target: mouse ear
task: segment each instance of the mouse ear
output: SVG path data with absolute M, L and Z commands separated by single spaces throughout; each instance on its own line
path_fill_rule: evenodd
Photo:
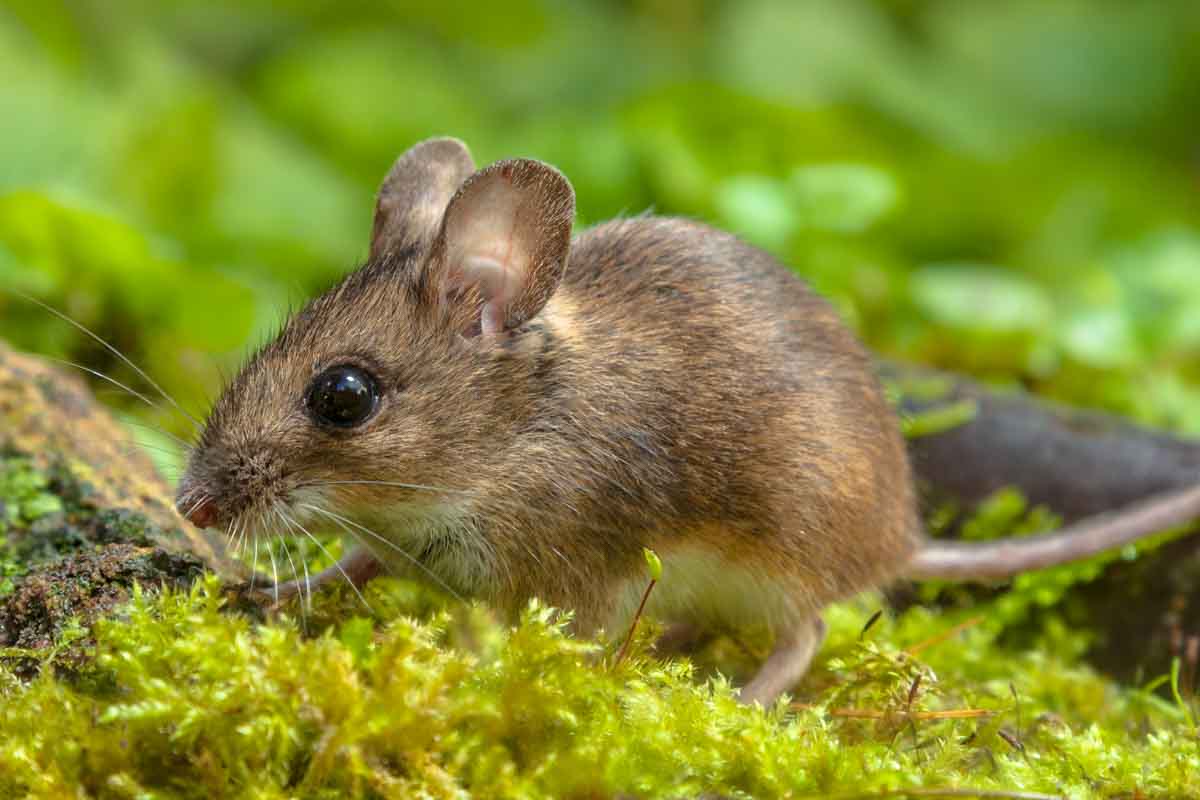
M 432 238 L 451 198 L 461 185 L 476 169 L 466 145 L 454 138 L 433 138 L 416 144 L 398 158 L 383 181 L 377 197 L 370 251 L 371 260 L 380 259 L 389 252 L 415 242 Z
M 560 282 L 565 271 L 575 207 L 574 191 L 565 177 L 554 168 L 536 160 L 517 159 L 498 162 L 470 176 L 449 203 L 431 264 L 435 272 L 428 285 L 436 293 L 435 302 L 449 304 L 464 333 L 494 334 L 517 327 L 539 313 Z

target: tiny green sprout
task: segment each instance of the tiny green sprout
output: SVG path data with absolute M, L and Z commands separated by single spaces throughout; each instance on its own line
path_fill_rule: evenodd
M 914 415 L 904 415 L 901 419 L 901 429 L 906 438 L 913 439 L 945 432 L 970 422 L 978 415 L 978 402 L 972 399 L 967 399 L 923 411 Z
M 650 572 L 651 578 L 642 596 L 641 601 L 636 611 L 623 644 L 619 651 L 613 664 L 614 669 L 621 664 L 627 655 L 639 622 L 642 616 L 648 599 L 652 590 L 661 577 L 662 571 L 661 560 L 654 551 L 648 548 L 643 548 L 643 554 Z
M 1170 683 L 1173 698 L 1178 706 L 1184 712 L 1190 728 L 1196 729 L 1197 724 L 1189 704 L 1184 698 L 1180 690 L 1180 681 L 1181 659 L 1178 657 L 1174 657 L 1171 662 Z
M 643 548 L 643 554 L 653 581 L 657 581 L 661 580 L 662 572 L 662 563 L 656 552 L 648 548 Z

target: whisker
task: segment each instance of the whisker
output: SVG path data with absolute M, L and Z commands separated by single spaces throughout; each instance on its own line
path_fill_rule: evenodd
M 297 568 L 289 547 L 281 534 L 278 534 L 278 539 L 283 549 L 293 573 L 293 579 L 298 585 L 299 581 L 299 571 Z M 301 599 L 304 599 L 302 595 Z
M 299 585 L 299 574 L 287 543 L 283 538 L 282 533 L 277 533 L 277 538 L 287 558 L 292 570 L 294 582 Z M 307 634 L 307 613 L 306 602 L 302 589 L 300 593 L 301 607 L 301 622 L 302 628 Z
M 181 437 L 163 429 L 161 427 L 137 421 L 125 416 L 119 418 L 122 424 L 144 429 L 161 435 L 177 443 L 182 449 L 184 453 L 189 453 L 194 449 L 194 445 Z
M 53 363 L 78 369 L 113 385 L 141 401 L 154 410 L 163 410 L 161 404 L 154 402 L 144 394 L 115 379 L 100 371 L 75 362 L 52 356 L 44 355 L 39 357 Z
M 523 515 L 533 519 L 545 519 L 557 526 L 568 523 L 593 532 L 604 534 L 626 534 L 628 529 L 619 525 L 610 524 L 585 519 L 575 507 L 568 502 L 562 503 L 562 510 L 553 511 L 523 503 L 511 502 L 506 504 L 517 516 Z M 475 496 L 478 491 L 378 480 L 346 480 L 304 483 L 300 488 L 319 488 L 327 486 L 348 485 L 379 485 L 427 491 L 452 493 L 467 496 Z
M 372 608 L 353 581 L 341 566 L 337 559 L 334 559 L 321 542 L 298 521 L 295 521 L 296 524 L 305 535 L 329 558 L 333 561 L 333 565 L 342 575 L 363 604 L 369 612 L 374 613 Z
M 253 536 L 254 548 L 252 567 L 252 571 L 250 587 L 250 592 L 253 593 L 258 573 L 257 567 L 260 536 Z
M 372 485 L 389 486 L 423 491 L 451 493 L 466 496 L 474 496 L 477 490 L 460 489 L 419 484 L 380 480 L 365 480 L 346 480 L 311 482 L 303 484 L 299 488 L 318 488 L 343 485 Z M 517 513 L 547 519 L 557 525 L 563 523 L 565 515 L 560 512 L 548 510 L 527 505 L 514 506 Z M 576 512 L 570 515 L 571 523 L 595 532 L 608 534 L 626 532 L 621 527 L 583 520 Z M 530 550 L 530 556 L 540 563 L 540 558 Z M 575 510 L 568 506 L 573 513 Z
M 500 503 L 498 509 L 508 516 L 535 524 L 542 519 L 557 527 L 566 524 L 588 531 L 606 535 L 628 535 L 628 525 L 589 518 L 565 496 L 557 509 L 551 510 L 515 500 Z M 315 487 L 346 485 L 380 485 L 421 490 L 446 492 L 464 495 L 476 495 L 474 491 L 388 481 L 363 479 L 338 481 L 314 482 L 305 485 Z M 560 563 L 571 572 L 578 573 L 579 566 L 575 564 L 556 548 L 534 550 L 534 544 L 521 537 L 523 548 L 536 563 L 543 564 L 543 554 L 547 561 Z M 401 554 L 456 597 L 462 598 L 412 555 L 377 533 L 366 529 L 344 517 L 338 517 L 343 522 L 352 524 Z M 307 504 L 307 509 L 328 515 L 333 512 Z M 489 503 L 497 503 L 496 499 L 492 498 Z
M 279 601 L 279 584 L 277 567 L 273 549 L 268 542 L 267 547 L 267 552 L 269 557 L 272 570 L 273 584 L 272 588 L 273 592 L 273 600 L 276 605 Z
M 244 521 L 239 521 L 237 528 L 237 533 L 238 537 L 237 542 L 237 547 L 240 552 L 244 552 L 248 539 L 249 527 Z
M 305 619 L 306 613 L 311 607 L 312 591 L 306 559 L 302 552 L 300 560 L 304 575 L 304 583 L 301 590 L 302 614 L 302 623 Z M 294 530 L 295 523 L 276 505 L 272 510 L 277 518 L 290 530 Z M 290 549 L 286 549 L 288 557 L 292 564 L 294 579 L 299 583 L 299 576 L 296 572 L 295 562 L 291 558 Z M 307 589 L 307 597 L 304 596 Z
M 379 534 L 347 518 L 324 509 L 307 504 L 301 506 L 308 510 L 327 516 L 353 536 L 353 532 L 346 527 L 348 525 L 358 529 L 398 552 L 446 591 L 459 600 L 465 602 L 463 597 L 436 574 L 411 554 L 398 545 Z
M 182 514 L 182 516 L 187 517 L 194 513 L 199 507 L 203 502 L 204 497 L 198 497 L 192 504 L 189 508 L 187 512 Z
M 525 522 L 532 523 L 543 519 L 556 526 L 570 525 L 591 532 L 602 534 L 627 536 L 630 529 L 625 525 L 589 519 L 577 507 L 566 501 L 559 504 L 557 510 L 534 506 L 519 500 L 507 502 L 492 500 L 488 503 L 503 515 L 518 518 L 524 517 Z
M 164 447 L 134 440 L 129 442 L 114 442 L 120 449 L 123 455 L 130 455 L 141 450 L 150 450 L 172 456 L 179 456 L 178 452 Z
M 311 611 L 312 599 L 312 587 L 308 568 L 303 547 L 300 554 L 301 567 L 304 575 L 304 583 L 307 596 L 306 605 Z
M 130 437 L 111 436 L 105 437 L 71 437 L 74 442 L 93 444 L 104 444 L 113 446 L 121 455 L 129 455 L 143 451 L 150 450 L 163 453 L 173 458 L 180 456 L 178 452 L 167 448 L 161 445 L 142 441 L 136 438 L 131 433 Z
M 328 486 L 349 485 L 377 485 L 411 489 L 415 490 L 464 494 L 473 494 L 471 490 L 449 488 L 417 484 L 378 480 L 341 480 L 337 481 L 327 481 L 306 483 L 296 488 L 319 488 Z
M 240 555 L 240 546 L 243 542 L 241 535 L 242 531 L 240 521 L 232 526 L 228 533 L 228 541 L 231 552 L 235 557 Z M 192 506 L 193 510 L 199 506 L 199 500 Z
M 85 326 L 64 313 L 37 299 L 18 290 L 10 289 L 12 293 L 40 307 L 84 333 L 104 347 L 132 369 L 199 430 L 201 426 L 200 422 L 180 406 L 178 402 L 172 397 L 143 370 L 111 344 Z

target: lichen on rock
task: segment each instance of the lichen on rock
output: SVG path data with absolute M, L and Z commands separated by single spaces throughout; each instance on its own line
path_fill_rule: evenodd
M 127 599 L 134 580 L 146 585 L 186 585 L 207 567 L 228 578 L 239 574 L 238 565 L 225 557 L 221 540 L 187 524 L 172 508 L 168 486 L 145 455 L 128 444 L 128 432 L 95 401 L 81 380 L 40 359 L 16 353 L 0 342 L 0 655 L 15 659 L 19 673 L 29 673 L 39 662 L 40 654 L 56 647 L 64 630 L 84 629 Z M 58 653 L 57 665 L 78 664 L 88 642 L 86 635 Z

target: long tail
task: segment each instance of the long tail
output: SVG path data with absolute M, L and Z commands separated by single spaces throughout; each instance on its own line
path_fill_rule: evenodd
M 927 541 L 905 570 L 906 577 L 917 579 L 941 579 L 963 581 L 986 581 L 1010 577 L 1024 572 L 1080 560 L 1200 518 L 1200 484 L 1187 488 L 1155 495 L 1114 512 L 1095 516 L 1056 531 L 1039 535 L 979 543 Z

